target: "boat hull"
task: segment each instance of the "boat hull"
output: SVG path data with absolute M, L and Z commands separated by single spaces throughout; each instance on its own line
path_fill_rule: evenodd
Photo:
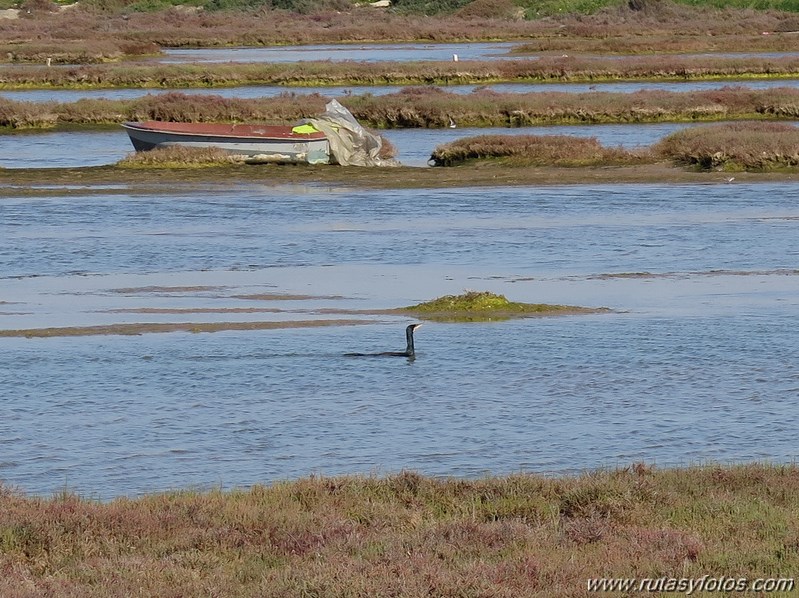
M 141 123 L 127 122 L 122 125 L 126 130 L 136 151 L 148 151 L 156 148 L 174 146 L 204 148 L 216 147 L 232 155 L 245 156 L 253 160 L 266 162 L 289 163 L 330 164 L 330 150 L 327 138 L 321 132 L 303 133 L 294 132 L 291 126 L 234 125 L 193 123 L 170 123 L 150 121 Z

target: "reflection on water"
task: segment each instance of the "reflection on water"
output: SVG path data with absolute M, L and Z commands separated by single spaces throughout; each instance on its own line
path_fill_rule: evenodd
M 326 310 L 396 307 L 469 288 L 503 293 L 516 300 L 612 307 L 616 313 L 474 324 L 428 324 L 418 332 L 416 361 L 345 359 L 344 352 L 402 349 L 405 318 L 372 315 L 369 326 L 147 335 L 0 339 L 0 478 L 33 492 L 48 493 L 66 486 L 99 498 L 184 486 L 243 485 L 316 473 L 364 473 L 412 468 L 433 475 L 474 475 L 520 471 L 561 472 L 647 460 L 661 465 L 760 459 L 784 462 L 797 459 L 794 425 L 799 388 L 799 356 L 793 331 L 799 311 L 799 251 L 795 245 L 799 194 L 794 184 L 647 185 L 368 191 L 265 185 L 210 187 L 167 196 L 85 195 L 0 199 L 0 329 L 124 322 L 335 319 Z

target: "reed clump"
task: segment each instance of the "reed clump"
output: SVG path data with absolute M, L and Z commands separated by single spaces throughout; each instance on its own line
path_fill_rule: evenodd
M 705 170 L 742 171 L 769 171 L 795 168 L 799 166 L 799 127 L 786 123 L 745 123 L 729 123 L 691 128 L 676 132 L 663 139 L 653 146 L 652 150 L 654 154 L 671 160 L 678 164 L 690 166 Z
M 747 465 L 658 469 L 641 463 L 623 469 L 555 477 L 522 474 L 480 479 L 433 479 L 410 471 L 381 477 L 315 477 L 239 490 L 184 491 L 99 502 L 83 499 L 66 491 L 50 498 L 27 496 L 0 484 L 0 593 L 6 598 L 40 595 L 96 597 L 121 596 L 387 596 L 489 596 L 501 598 L 583 596 L 588 578 L 678 577 L 788 578 L 799 568 L 799 527 L 795 515 L 799 507 L 799 471 L 795 465 Z M 795 587 L 786 580 L 774 596 L 788 596 Z
M 595 138 L 582 138 L 570 136 L 526 135 L 511 136 L 503 135 L 487 135 L 465 138 L 436 147 L 430 158 L 436 166 L 452 166 L 476 160 L 499 159 L 508 165 L 543 166 L 576 167 L 639 164 L 652 161 L 648 151 L 630 151 L 623 148 L 606 148 Z

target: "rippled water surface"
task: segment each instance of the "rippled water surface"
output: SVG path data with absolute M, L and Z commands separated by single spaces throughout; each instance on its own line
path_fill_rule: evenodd
M 319 60 L 377 62 L 396 61 L 451 61 L 457 56 L 459 60 L 490 60 L 497 59 L 536 60 L 540 55 L 512 54 L 511 50 L 519 44 L 512 42 L 466 42 L 450 43 L 334 44 L 320 45 L 263 47 L 215 48 L 181 49 L 165 48 L 162 56 L 151 59 L 158 62 L 169 63 L 268 62 L 279 62 L 288 63 Z M 714 58 L 718 57 L 741 58 L 759 57 L 763 59 L 798 56 L 797 52 L 729 52 L 725 53 L 707 53 L 681 54 L 680 56 L 690 58 Z M 627 56 L 616 54 L 603 57 L 623 59 Z
M 353 320 L 362 325 L 191 333 L 0 339 L 0 478 L 34 493 L 50 493 L 66 486 L 99 498 L 186 486 L 238 486 L 305 475 L 382 472 L 411 468 L 432 475 L 476 475 L 519 471 L 568 472 L 645 460 L 664 465 L 733 460 L 795 461 L 799 363 L 795 326 L 799 312 L 799 190 L 794 183 L 742 184 L 734 182 L 702 185 L 641 185 L 366 191 L 315 186 L 185 186 L 154 197 L 118 188 L 97 194 L 74 188 L 65 196 L 0 197 L 0 330 L 127 323 Z M 360 311 L 406 305 L 468 288 L 500 292 L 515 300 L 610 307 L 613 313 L 481 323 L 427 323 L 417 333 L 417 359 L 349 358 L 344 352 L 402 349 L 405 318 Z
M 486 60 L 508 58 L 507 53 L 518 44 L 511 42 L 470 42 L 466 43 L 440 43 L 435 44 L 415 43 L 371 44 L 335 44 L 295 46 L 223 48 L 189 49 L 163 49 L 164 55 L 152 60 L 165 63 L 266 62 L 288 63 L 319 60 L 380 62 L 387 61 L 432 61 L 453 60 L 453 55 L 457 55 L 460 60 Z

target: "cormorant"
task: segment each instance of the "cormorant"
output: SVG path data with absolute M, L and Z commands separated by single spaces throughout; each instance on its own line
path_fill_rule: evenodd
M 413 336 L 414 330 L 423 325 L 420 323 L 415 324 L 411 324 L 406 327 L 406 342 L 407 342 L 405 351 L 371 353 L 346 353 L 345 356 L 354 357 L 372 357 L 389 356 L 406 357 L 411 358 L 415 357 L 414 338 Z

